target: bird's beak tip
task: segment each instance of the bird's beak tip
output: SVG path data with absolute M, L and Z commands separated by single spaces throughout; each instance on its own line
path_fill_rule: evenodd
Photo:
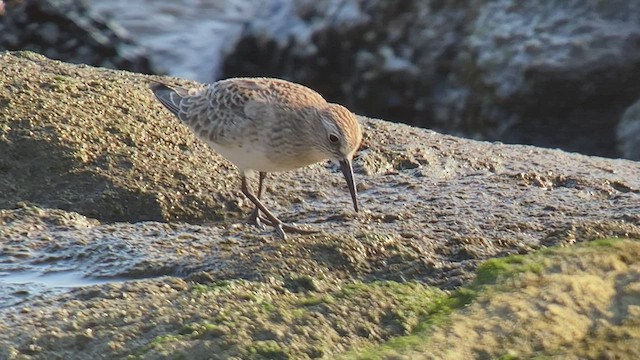
M 352 199 L 354 207 L 355 212 L 358 212 L 359 210 L 357 199 L 357 192 L 353 175 L 353 171 L 352 166 L 351 159 L 347 158 L 340 161 L 340 166 L 343 174 L 347 183 Z

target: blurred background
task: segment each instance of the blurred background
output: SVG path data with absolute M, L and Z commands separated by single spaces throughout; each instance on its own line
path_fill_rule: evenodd
M 400 1 L 366 0 L 5 0 L 0 7 L 0 49 L 34 51 L 58 60 L 146 73 L 164 74 L 205 82 L 236 76 L 275 76 L 304 84 L 320 92 L 326 99 L 343 104 L 358 114 L 424 127 L 455 135 L 484 140 L 536 145 L 595 155 L 640 160 L 640 0 L 406 0 Z

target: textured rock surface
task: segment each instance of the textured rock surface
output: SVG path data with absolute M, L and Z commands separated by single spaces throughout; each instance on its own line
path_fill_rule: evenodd
M 74 63 L 113 68 L 145 73 L 158 72 L 152 66 L 144 49 L 134 43 L 124 29 L 116 24 L 90 14 L 82 0 L 10 0 L 6 2 L 4 14 L 0 14 L 0 49 L 11 50 L 30 50 L 43 54 L 48 57 Z
M 497 289 L 490 289 L 473 304 L 451 317 L 449 323 L 431 332 L 427 346 L 421 346 L 423 351 L 409 351 L 405 358 L 416 359 L 526 358 L 548 357 L 583 359 L 622 358 L 639 358 L 640 349 L 637 345 L 640 340 L 640 243 L 633 241 L 610 242 L 604 241 L 582 247 L 547 251 L 527 259 L 514 259 L 512 266 L 517 270 L 502 279 Z
M 128 81 L 116 72 L 105 72 L 96 77 L 81 68 L 61 67 L 63 71 L 50 68 L 52 62 L 27 54 L 25 58 L 3 55 L 1 74 L 4 83 L 0 102 L 3 114 L 1 151 L 3 175 L 0 181 L 3 195 L 0 199 L 1 208 L 10 208 L 20 201 L 34 202 L 42 206 L 75 211 L 106 221 L 129 221 L 181 219 L 188 220 L 224 218 L 229 209 L 237 209 L 239 205 L 225 200 L 234 198 L 228 185 L 212 185 L 218 192 L 199 197 L 213 176 L 222 182 L 235 174 L 229 165 L 207 155 L 206 148 L 187 135 L 188 131 L 171 121 L 165 121 L 159 125 L 156 120 L 162 112 L 158 109 L 151 113 L 135 105 L 149 100 L 147 91 L 130 92 L 131 88 L 146 89 L 147 85 L 143 80 Z M 187 161 L 200 164 L 200 176 L 193 173 L 185 174 L 182 168 Z M 171 139 L 172 152 L 168 153 L 157 148 L 166 146 L 166 139 Z M 46 111 L 39 116 L 34 110 Z
M 357 112 L 479 138 L 515 143 L 525 143 L 607 156 L 616 156 L 615 128 L 621 114 L 640 94 L 640 86 L 636 80 L 640 75 L 640 5 L 634 1 L 515 1 L 511 0 L 462 2 L 456 1 L 414 1 L 394 2 L 371 0 L 358 2 L 297 0 L 293 1 L 272 1 L 249 23 L 241 40 L 225 61 L 224 75 L 274 75 L 298 81 L 318 89 L 330 99 L 347 104 Z
M 326 163 L 268 177 L 266 203 L 285 221 L 311 224 L 320 233 L 278 241 L 270 231 L 243 224 L 251 207 L 241 198 L 235 168 L 202 144 L 156 103 L 147 87 L 146 76 L 56 62 L 32 53 L 1 53 L 0 58 L 0 278 L 0 357 L 66 358 L 146 356 L 159 358 L 176 352 L 204 359 L 214 353 L 245 358 L 253 356 L 330 357 L 352 348 L 411 333 L 445 294 L 442 289 L 453 289 L 474 278 L 474 270 L 480 261 L 508 254 L 526 253 L 552 245 L 566 246 L 605 236 L 640 237 L 640 163 L 606 159 L 526 146 L 494 144 L 446 136 L 431 131 L 362 117 L 366 140 L 354 163 L 363 212 L 354 215 L 339 169 Z M 62 293 L 53 280 L 79 288 Z M 30 277 L 26 285 L 17 281 Z

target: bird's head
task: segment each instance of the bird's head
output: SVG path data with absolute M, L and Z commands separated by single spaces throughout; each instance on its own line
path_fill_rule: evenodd
M 340 164 L 341 170 L 344 175 L 351 194 L 355 211 L 358 212 L 357 194 L 353 176 L 352 163 L 353 156 L 361 144 L 362 140 L 362 128 L 352 112 L 340 105 L 336 104 L 329 104 L 321 110 L 319 114 L 321 119 L 323 135 L 320 139 L 320 146 L 326 157 Z

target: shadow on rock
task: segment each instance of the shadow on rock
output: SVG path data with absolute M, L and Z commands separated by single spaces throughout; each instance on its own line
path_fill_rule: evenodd
M 148 220 L 159 221 L 163 220 L 162 211 L 153 195 L 123 188 L 113 183 L 107 178 L 88 171 L 79 171 L 80 164 L 68 153 L 73 149 L 66 149 L 62 144 L 30 138 L 23 130 L 12 130 L 6 135 L 8 142 L 0 142 L 0 173 L 3 177 L 0 181 L 0 193 L 5 194 L 0 199 L 0 208 L 12 208 L 21 202 L 32 203 L 41 207 L 56 208 L 77 212 L 104 222 L 135 222 Z

